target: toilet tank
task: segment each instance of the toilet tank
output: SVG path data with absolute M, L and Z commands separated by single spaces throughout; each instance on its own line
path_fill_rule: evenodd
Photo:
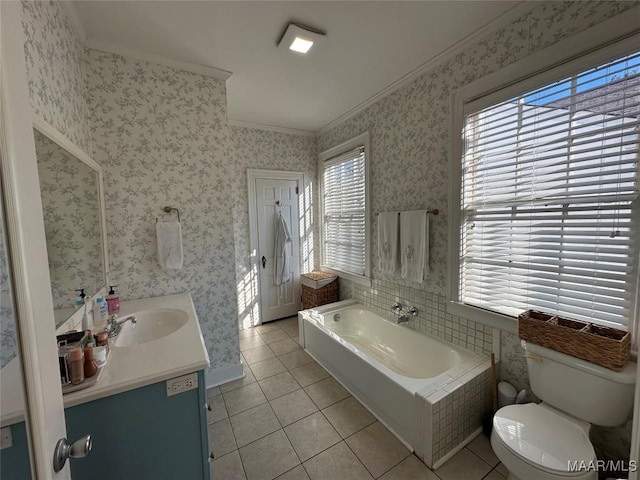
M 630 362 L 622 371 L 617 372 L 562 353 L 522 341 L 526 359 L 531 389 L 544 402 L 564 412 L 593 424 L 603 426 L 619 426 L 628 419 L 633 407 L 636 370 L 636 362 Z

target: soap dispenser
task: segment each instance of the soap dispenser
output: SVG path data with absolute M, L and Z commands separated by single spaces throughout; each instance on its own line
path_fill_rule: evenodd
M 85 304 L 86 293 L 84 288 L 80 288 L 82 289 L 78 289 L 74 290 L 79 293 L 78 297 L 75 302 L 75 308 L 77 309 L 82 308 Z
M 120 301 L 119 297 L 115 292 L 114 288 L 118 286 L 110 286 L 110 289 L 106 298 L 107 302 L 108 311 L 108 315 L 117 314 L 120 310 Z

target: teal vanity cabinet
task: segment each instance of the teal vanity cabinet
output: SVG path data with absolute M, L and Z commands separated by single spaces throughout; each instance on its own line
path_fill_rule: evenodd
M 92 452 L 84 459 L 71 459 L 72 479 L 77 480 L 140 480 L 150 479 L 159 480 L 210 480 L 206 408 L 206 395 L 203 371 L 198 371 L 198 388 L 168 397 L 166 385 L 164 381 L 78 405 L 65 409 L 68 439 L 76 439 L 90 432 L 93 442 Z

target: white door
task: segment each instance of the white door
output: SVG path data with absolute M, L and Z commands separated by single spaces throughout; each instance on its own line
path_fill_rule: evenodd
M 1 60 L 0 103 L 0 159 L 3 199 L 13 281 L 17 326 L 20 333 L 20 350 L 26 398 L 25 405 L 33 479 L 64 480 L 71 478 L 69 463 L 57 474 L 53 468 L 53 454 L 57 441 L 66 436 L 65 420 L 59 375 L 48 262 L 34 142 L 31 105 L 27 93 L 27 82 L 23 47 L 24 41 L 21 23 L 21 2 L 0 1 Z
M 261 322 L 266 322 L 295 315 L 300 309 L 300 267 L 299 208 L 298 199 L 299 185 L 297 180 L 255 178 L 257 222 L 258 250 L 257 251 L 260 292 Z M 276 258 L 276 230 L 281 215 L 291 235 L 291 242 L 286 242 L 285 247 L 290 257 L 289 266 L 290 281 L 276 286 L 276 276 L 275 267 L 282 267 Z

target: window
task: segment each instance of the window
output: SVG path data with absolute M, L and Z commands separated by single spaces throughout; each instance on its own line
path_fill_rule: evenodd
M 482 100 L 471 102 L 464 106 L 463 146 L 461 165 L 459 256 L 457 285 L 457 302 L 514 317 L 530 308 L 625 329 L 635 308 L 637 251 L 639 125 L 640 107 L 640 52 L 574 74 L 488 106 Z
M 367 161 L 368 136 L 364 134 L 320 155 L 322 227 L 322 264 L 323 268 L 366 279 L 369 275 L 369 259 Z

